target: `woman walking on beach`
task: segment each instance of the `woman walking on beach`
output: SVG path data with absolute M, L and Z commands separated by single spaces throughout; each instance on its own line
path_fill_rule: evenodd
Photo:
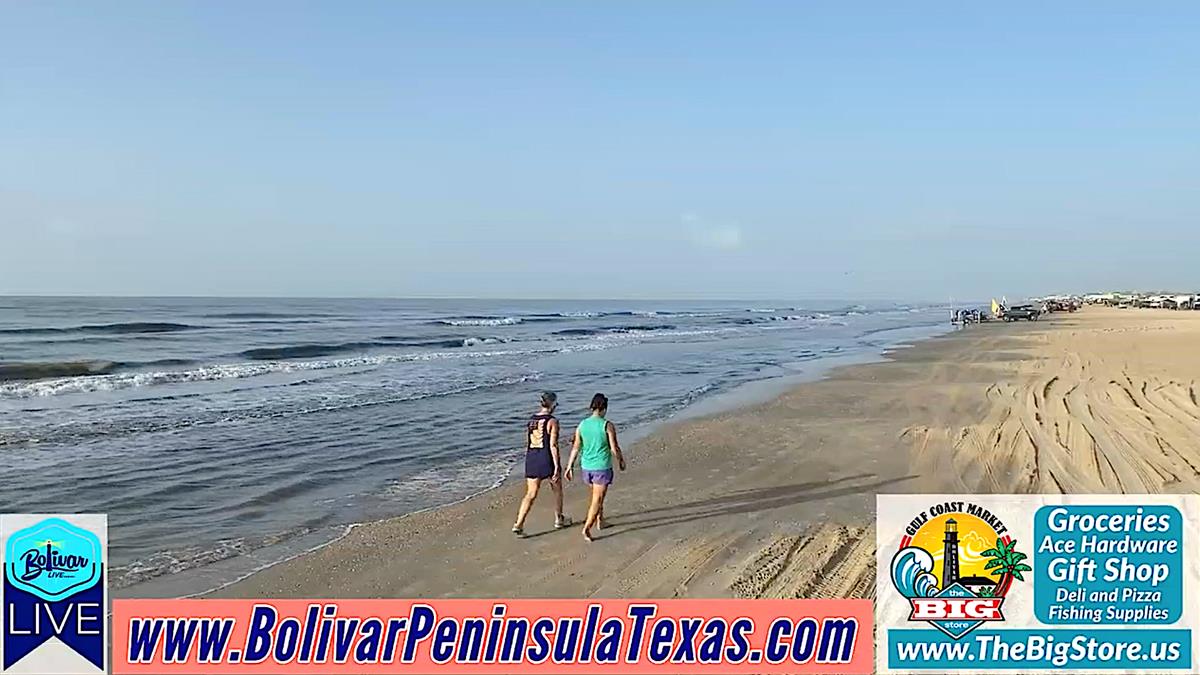
M 598 393 L 592 398 L 590 406 L 592 414 L 578 425 L 575 433 L 572 452 L 565 476 L 571 481 L 576 458 L 580 459 L 584 483 L 591 485 L 591 498 L 587 518 L 583 527 L 583 537 L 590 542 L 594 540 L 591 533 L 592 527 L 607 527 L 603 514 L 604 502 L 607 491 L 613 480 L 613 460 L 615 456 L 619 470 L 624 471 L 626 466 L 617 438 L 615 425 L 606 419 L 608 400 L 605 395 Z
M 512 529 L 513 534 L 524 537 L 524 525 L 529 512 L 538 494 L 543 480 L 549 479 L 555 499 L 555 528 L 560 529 L 571 524 L 570 519 L 563 514 L 563 500 L 558 443 L 559 423 L 553 414 L 557 406 L 557 395 L 553 392 L 544 392 L 541 396 L 541 406 L 539 412 L 530 418 L 526 431 L 526 454 L 525 461 L 526 493 L 520 505 L 516 521 Z

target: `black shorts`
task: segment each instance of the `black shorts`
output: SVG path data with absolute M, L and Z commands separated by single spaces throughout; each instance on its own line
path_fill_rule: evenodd
M 525 477 L 532 479 L 546 479 L 551 478 L 554 474 L 554 464 L 549 449 L 528 449 L 525 460 Z

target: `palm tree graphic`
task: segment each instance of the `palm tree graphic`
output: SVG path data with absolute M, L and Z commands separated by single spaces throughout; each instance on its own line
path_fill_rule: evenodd
M 1031 567 L 1023 562 L 1028 555 L 1015 550 L 1016 540 L 1012 540 L 1006 543 L 997 537 L 995 547 L 982 552 L 982 556 L 989 558 L 984 568 L 992 570 L 989 574 L 1000 576 L 1007 575 L 1024 582 L 1023 572 L 1032 571 Z M 990 594 L 993 589 L 984 589 L 985 596 Z

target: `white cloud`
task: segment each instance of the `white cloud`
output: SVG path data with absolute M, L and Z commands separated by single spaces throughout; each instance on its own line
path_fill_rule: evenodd
M 680 221 L 689 230 L 691 239 L 695 245 L 704 248 L 729 251 L 741 248 L 743 241 L 742 230 L 737 224 L 727 225 L 707 225 L 700 216 L 690 212 L 681 214 Z
M 741 229 L 736 226 L 727 226 L 701 230 L 697 239 L 697 243 L 704 247 L 722 250 L 732 250 L 740 248 L 742 244 L 742 236 Z

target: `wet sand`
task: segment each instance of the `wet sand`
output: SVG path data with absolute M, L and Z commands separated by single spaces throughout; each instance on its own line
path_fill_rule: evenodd
M 522 541 L 509 532 L 523 487 L 516 482 L 451 507 L 359 527 L 333 545 L 260 572 L 215 594 L 222 597 L 865 597 L 874 594 L 873 500 L 879 492 L 1194 492 L 1200 485 L 1200 312 L 1088 308 L 1074 314 L 1057 314 L 1036 323 L 981 325 L 895 351 L 886 362 L 837 368 L 826 380 L 801 385 L 768 403 L 710 417 L 668 425 L 626 449 L 630 470 L 619 474 L 606 508 L 611 524 L 593 544 L 585 543 L 577 527 L 555 532 L 549 491 L 535 505 Z M 580 519 L 587 501 L 579 478 L 567 487 L 567 512 Z

